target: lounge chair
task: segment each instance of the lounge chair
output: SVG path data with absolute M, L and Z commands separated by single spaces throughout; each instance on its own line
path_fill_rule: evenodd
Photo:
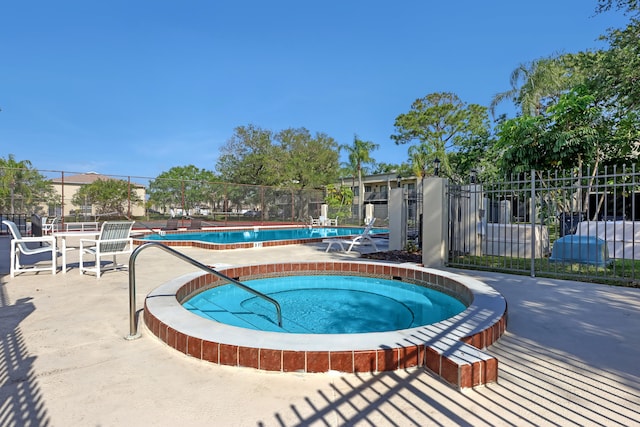
M 370 233 L 372 227 L 375 221 L 375 218 L 372 218 L 366 227 L 361 234 L 351 239 L 342 239 L 338 238 L 324 239 L 322 243 L 329 243 L 325 251 L 325 252 L 329 252 L 332 246 L 334 245 L 338 246 L 341 250 L 345 251 L 345 245 L 349 245 L 346 252 L 351 252 L 354 246 L 372 245 L 375 252 L 379 251 Z
M 192 219 L 189 226 L 188 225 L 188 230 L 200 230 L 202 227 L 202 220 L 200 219 Z
M 52 274 L 56 274 L 57 268 L 57 259 L 58 251 L 56 247 L 56 239 L 52 236 L 30 237 L 23 237 L 15 223 L 4 219 L 2 223 L 7 226 L 13 237 L 10 244 L 10 276 L 14 277 L 15 273 L 24 272 L 50 271 Z M 40 254 L 50 254 L 51 260 L 51 265 L 41 266 L 33 264 L 33 267 L 25 267 L 21 262 L 22 255 L 28 256 Z M 26 243 L 39 243 L 40 245 L 31 249 Z
M 116 256 L 123 254 L 131 255 L 133 248 L 133 240 L 130 236 L 131 231 L 134 221 L 108 221 L 103 223 L 99 237 L 96 239 L 80 239 L 80 275 L 87 271 L 96 273 L 96 278 L 99 279 L 103 270 L 110 269 L 116 269 L 126 265 L 118 265 L 116 261 Z M 86 267 L 84 260 L 85 254 L 95 257 L 95 267 Z M 101 260 L 106 256 L 113 256 L 113 262 L 111 266 L 103 269 Z
M 168 231 L 177 230 L 178 228 L 178 219 L 168 219 L 165 227 L 161 228 L 161 230 Z

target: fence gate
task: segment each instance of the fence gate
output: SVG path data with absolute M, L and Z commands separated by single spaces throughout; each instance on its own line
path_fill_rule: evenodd
M 473 222 L 478 223 L 473 218 L 470 209 L 470 197 L 471 193 L 468 186 L 463 186 L 449 183 L 447 190 L 448 232 L 448 242 L 449 256 L 450 260 L 455 257 L 468 255 L 473 252 L 476 242 L 472 240 L 474 238 L 473 233 L 476 231 L 470 229 Z
M 422 235 L 423 213 L 423 198 L 422 191 L 414 191 L 416 190 L 407 192 L 407 231 L 406 235 L 409 242 L 416 242 L 417 246 L 421 248 L 422 246 Z

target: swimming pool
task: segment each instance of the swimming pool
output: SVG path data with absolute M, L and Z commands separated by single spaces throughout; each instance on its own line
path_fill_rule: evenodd
M 226 267 L 219 269 L 220 273 L 243 282 L 256 279 L 305 276 L 310 275 L 344 275 L 385 279 L 435 289 L 462 301 L 468 307 L 459 314 L 433 324 L 385 332 L 321 334 L 295 333 L 255 330 L 226 324 L 203 318 L 185 309 L 182 303 L 208 289 L 226 285 L 227 281 L 215 275 L 195 272 L 174 279 L 160 286 L 148 294 L 145 300 L 144 321 L 149 331 L 170 347 L 187 355 L 210 363 L 270 371 L 315 373 L 335 371 L 351 373 L 356 372 L 375 372 L 422 367 L 428 369 L 455 387 L 466 388 L 497 381 L 498 363 L 496 358 L 482 350 L 497 341 L 506 330 L 507 314 L 506 301 L 498 292 L 478 280 L 448 272 L 421 267 L 416 265 L 351 261 L 308 261 Z
M 205 318 L 235 326 L 258 330 L 292 333 L 326 334 L 379 332 L 406 329 L 439 322 L 462 312 L 467 307 L 456 298 L 433 289 L 396 280 L 348 275 L 298 275 L 286 277 L 246 280 L 244 284 L 277 300 L 283 310 L 282 327 L 278 325 L 272 305 L 262 299 L 231 284 L 216 287 L 199 293 L 182 304 L 190 312 Z
M 209 231 L 195 232 L 191 231 L 169 232 L 165 234 L 148 234 L 142 237 L 134 239 L 134 244 L 142 244 L 149 241 L 160 242 L 169 246 L 192 246 L 210 249 L 228 249 L 273 246 L 318 242 L 325 238 L 355 236 L 360 234 L 364 231 L 364 227 L 279 227 L 257 226 L 252 228 L 236 229 L 220 228 Z M 372 228 L 370 234 L 385 237 L 388 233 L 388 229 L 382 228 Z

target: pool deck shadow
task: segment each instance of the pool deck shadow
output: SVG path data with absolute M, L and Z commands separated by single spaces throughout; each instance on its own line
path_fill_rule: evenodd
M 499 383 L 459 392 L 422 368 L 372 374 L 324 374 L 277 373 L 209 364 L 178 353 L 141 328 L 141 338 L 131 341 L 124 340 L 129 330 L 127 271 L 107 272 L 99 281 L 72 268 L 65 274 L 22 274 L 12 279 L 6 274 L 0 277 L 0 325 L 3 335 L 0 351 L 0 401 L 4 402 L 0 425 L 48 425 L 267 426 L 352 425 L 401 426 L 410 425 L 639 425 L 640 415 L 640 289 L 492 273 L 451 270 L 483 281 L 505 295 L 509 306 L 509 321 L 506 334 L 487 350 L 499 359 Z M 324 252 L 326 243 L 283 247 L 209 251 L 184 247 L 183 252 L 206 264 L 239 265 L 288 261 L 358 259 L 358 253 Z M 145 296 L 161 282 L 193 271 L 193 267 L 161 251 L 147 250 L 137 260 L 137 296 L 139 309 Z M 77 250 L 69 253 L 70 264 L 77 262 Z

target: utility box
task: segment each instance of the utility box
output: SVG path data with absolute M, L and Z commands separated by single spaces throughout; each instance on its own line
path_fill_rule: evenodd
M 564 263 L 576 263 L 592 265 L 602 267 L 609 265 L 612 261 L 609 257 L 608 249 L 606 241 L 595 236 L 579 235 L 567 235 L 555 241 L 553 245 L 552 254 L 548 261 Z

